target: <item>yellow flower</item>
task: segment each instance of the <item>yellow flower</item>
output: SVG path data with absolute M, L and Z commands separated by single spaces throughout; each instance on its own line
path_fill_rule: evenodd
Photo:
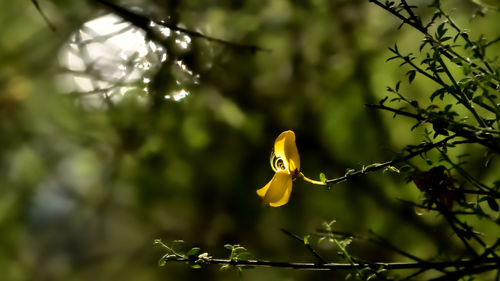
M 262 188 L 256 191 L 258 195 L 263 198 L 263 204 L 278 207 L 284 205 L 288 202 L 292 189 L 292 182 L 300 175 L 300 159 L 295 141 L 295 135 L 293 131 L 289 130 L 280 134 L 275 141 L 273 154 L 271 156 L 271 166 L 275 173 L 271 181 Z

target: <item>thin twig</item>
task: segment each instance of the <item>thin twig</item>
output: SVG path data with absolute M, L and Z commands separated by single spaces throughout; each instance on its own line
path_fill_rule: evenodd
M 281 228 L 281 230 L 282 232 L 298 241 L 302 242 L 303 244 L 313 256 L 314 256 L 323 264 L 327 263 L 325 259 L 324 259 L 311 247 L 309 243 L 305 243 L 307 242 L 303 240 L 305 239 L 299 236 L 290 232 L 285 229 Z
M 430 206 L 415 203 L 415 202 L 398 198 L 397 199 L 397 200 L 403 203 L 412 207 L 417 208 L 423 209 L 431 211 L 440 211 L 438 208 Z M 472 215 L 476 216 L 478 215 L 477 211 L 473 210 L 475 211 L 449 211 L 456 215 Z M 494 218 L 485 214 L 481 214 L 481 217 L 485 217 L 493 221 L 495 220 Z
M 494 265 L 485 265 L 477 267 L 467 267 L 463 269 L 448 273 L 440 277 L 429 280 L 430 281 L 441 281 L 454 280 L 458 280 L 462 277 L 468 275 L 473 275 L 473 274 L 485 272 L 498 269 L 498 265 L 492 264 Z
M 368 108 L 372 108 L 386 110 L 394 113 L 397 115 L 401 115 L 413 118 L 419 121 L 427 121 L 431 123 L 433 118 L 428 117 L 432 114 L 430 112 L 429 116 L 425 116 L 421 114 L 417 114 L 408 112 L 402 110 L 389 107 L 382 104 L 365 104 Z M 479 127 L 464 123 L 460 123 L 452 120 L 448 120 L 441 117 L 445 122 L 454 124 L 468 129 L 476 132 L 479 136 L 484 135 L 486 136 L 485 133 L 500 135 L 500 131 L 495 129 Z
M 497 240 L 493 245 L 489 247 L 484 247 L 486 248 L 484 252 L 483 253 L 479 258 L 485 258 L 489 255 L 491 254 L 492 256 L 497 257 L 495 251 L 500 244 L 500 238 L 497 238 Z
M 325 182 L 328 184 L 334 184 L 345 181 L 353 177 L 357 176 L 378 170 L 382 169 L 386 167 L 394 165 L 399 163 L 404 162 L 412 158 L 430 150 L 436 147 L 442 146 L 446 144 L 450 140 L 456 137 L 458 135 L 452 135 L 438 142 L 425 145 L 420 149 L 400 158 L 375 165 L 370 165 L 366 168 L 349 173 L 341 177 L 333 179 L 330 179 Z
M 162 42 L 165 40 L 156 33 L 151 25 L 152 22 L 157 25 L 169 28 L 169 29 L 183 33 L 193 37 L 202 38 L 206 40 L 226 45 L 233 48 L 248 50 L 253 53 L 257 51 L 263 51 L 270 52 L 270 49 L 265 48 L 254 45 L 248 45 L 229 41 L 205 35 L 199 32 L 186 29 L 173 24 L 170 24 L 164 21 L 157 20 L 138 14 L 106 0 L 93 0 L 105 6 L 112 11 L 135 26 L 146 31 L 148 35 L 152 37 L 155 41 Z
M 479 232 L 473 231 L 472 227 L 470 227 L 470 231 L 471 237 L 479 243 L 482 247 L 487 249 L 488 248 L 485 242 L 479 237 L 478 233 Z M 469 227 L 466 223 L 461 221 L 453 214 L 451 214 L 456 223 L 460 225 L 463 229 L 467 230 L 468 226 Z M 495 258 L 499 258 L 497 254 L 493 251 L 492 250 L 491 255 Z M 478 259 L 480 258 L 479 256 Z
M 465 40 L 467 45 L 471 48 L 475 56 L 476 56 L 481 59 L 486 67 L 490 73 L 494 73 L 494 71 L 488 63 L 484 58 L 484 55 L 480 52 L 480 48 L 477 48 L 477 45 L 473 44 L 473 43 L 469 38 L 467 34 L 463 32 L 462 31 L 449 15 L 442 10 L 440 5 L 438 5 L 437 8 L 445 17 L 449 23 L 461 37 Z
M 438 56 L 438 60 L 446 74 L 454 86 L 451 91 L 449 91 L 457 100 L 458 101 L 466 107 L 474 116 L 474 117 L 482 127 L 486 127 L 486 125 L 484 121 L 479 115 L 472 105 L 471 106 L 470 102 L 460 89 L 458 83 L 450 72 L 448 68 L 440 56 Z
M 469 192 L 473 194 L 486 195 L 488 195 L 497 198 L 499 194 L 499 193 L 495 191 L 491 188 L 482 183 L 469 174 L 468 172 L 459 165 L 454 163 L 443 150 L 439 149 L 440 154 L 441 152 L 441 157 L 447 162 L 455 169 L 459 172 L 459 176 L 460 175 L 479 189 L 477 192 Z M 467 191 L 469 190 L 465 189 L 463 189 Z
M 397 49 L 389 48 L 389 50 L 393 52 L 396 56 L 396 57 L 401 59 L 406 63 L 410 65 L 414 70 L 423 75 L 445 89 L 458 100 L 462 103 L 465 102 L 460 99 L 455 92 L 455 88 L 454 88 L 444 82 L 439 76 L 437 71 L 433 71 L 437 74 L 434 76 L 430 74 L 420 67 L 416 65 L 408 55 L 406 56 L 402 55 Z M 474 103 L 487 110 L 497 114 L 498 116 L 498 109 L 496 109 L 496 105 L 493 101 L 494 108 L 483 103 L 479 101 L 474 101 Z M 460 89 L 457 85 L 456 89 Z M 468 108 L 467 105 L 464 106 Z M 438 49 L 441 47 L 437 47 Z
M 402 15 L 392 7 L 388 6 L 377 0 L 369 0 L 369 2 L 373 3 L 400 19 L 403 23 L 408 25 L 414 28 L 420 32 L 433 43 L 440 47 L 439 50 L 440 54 L 444 55 L 448 59 L 452 62 L 454 57 L 458 58 L 461 61 L 457 62 L 455 61 L 453 62 L 460 66 L 465 63 L 477 69 L 481 72 L 485 74 L 492 74 L 480 66 L 469 60 L 465 58 L 453 50 L 448 46 L 444 46 L 439 42 L 434 39 L 428 32 L 427 28 L 423 26 L 420 22 L 415 21 L 415 22 L 407 18 Z
M 490 46 L 498 42 L 500 42 L 500 36 L 495 39 L 489 42 L 483 46 L 485 48 Z
M 474 126 L 462 123 L 458 123 L 454 121 L 437 117 L 432 118 L 424 116 L 420 114 L 416 114 L 393 108 L 381 104 L 377 105 L 371 104 L 366 104 L 367 107 L 385 110 L 392 112 L 398 115 L 401 115 L 413 118 L 419 121 L 424 121 L 429 123 L 438 125 L 438 127 L 442 127 L 442 121 L 449 123 L 453 123 L 455 126 L 449 126 L 445 129 L 450 131 L 454 133 L 458 136 L 460 136 L 472 141 L 480 144 L 500 154 L 500 139 L 494 137 L 489 134 L 498 134 L 498 130 L 495 130 L 478 128 Z
M 401 20 L 402 22 L 411 26 L 418 30 L 425 35 L 428 35 L 427 30 L 426 28 L 418 25 L 414 23 L 390 7 L 389 7 L 385 5 L 379 1 L 375 0 L 369 0 L 369 2 L 371 2 L 375 4 L 385 10 L 389 12 Z
M 453 214 L 442 207 L 440 209 L 440 213 L 444 216 L 446 220 L 453 230 L 456 235 L 457 235 L 464 245 L 475 257 L 476 257 L 480 256 L 478 254 L 468 241 L 468 240 L 464 235 L 462 231 L 462 229 L 460 229 L 455 225 L 456 219 L 454 215 Z
M 56 28 L 51 22 L 41 8 L 37 0 L 32 0 L 32 2 L 35 7 L 46 23 L 51 30 L 51 31 L 56 32 L 57 30 Z
M 416 269 L 420 269 L 424 268 L 429 269 L 439 269 L 451 267 L 466 268 L 480 264 L 483 266 L 500 266 L 500 259 L 496 258 L 490 258 L 479 260 L 475 259 L 467 260 L 445 261 L 439 262 L 429 262 L 424 264 L 417 262 L 411 262 L 405 263 L 401 262 L 389 263 L 380 262 L 370 263 L 356 263 L 352 264 L 348 263 L 328 263 L 324 264 L 310 263 L 282 262 L 258 260 L 237 260 L 212 258 L 208 258 L 201 261 L 206 264 L 225 264 L 235 266 L 273 267 L 284 268 L 288 268 L 302 270 L 314 270 L 318 271 L 325 270 L 343 270 L 368 268 L 379 269 L 381 268 L 389 270 Z M 193 262 L 193 260 L 178 257 L 180 258 L 170 259 L 167 261 L 180 262 Z
M 415 256 L 398 248 L 382 237 L 378 235 L 370 229 L 370 233 L 376 238 L 370 238 L 370 241 L 388 247 L 395 252 L 399 253 L 399 254 L 411 259 L 417 262 L 422 263 L 426 263 L 428 262 Z

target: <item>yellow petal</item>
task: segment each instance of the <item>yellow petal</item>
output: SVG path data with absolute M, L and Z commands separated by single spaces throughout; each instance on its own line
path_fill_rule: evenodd
M 258 196 L 264 198 L 267 192 L 270 187 L 273 180 L 274 180 L 274 176 L 273 179 L 263 187 L 257 190 L 256 192 Z
M 295 141 L 295 135 L 293 131 L 289 130 L 288 131 L 282 132 L 277 138 L 274 145 L 274 152 L 277 158 L 281 158 L 284 162 L 285 169 L 291 174 L 295 174 L 295 171 L 300 171 L 300 159 L 297 147 Z
M 277 207 L 281 206 L 287 203 L 289 199 L 292 189 L 292 177 L 287 171 L 283 170 L 276 173 L 275 174 L 270 182 L 266 184 L 263 188 L 256 191 L 258 195 L 263 198 L 264 204 L 269 204 L 270 206 Z

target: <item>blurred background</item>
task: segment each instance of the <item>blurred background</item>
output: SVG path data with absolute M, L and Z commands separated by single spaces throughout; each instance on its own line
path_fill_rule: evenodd
M 446 224 L 433 214 L 416 215 L 413 209 L 397 199 L 416 200 L 421 196 L 413 183 L 406 183 L 404 175 L 375 173 L 333 186 L 331 190 L 296 180 L 289 204 L 279 208 L 264 208 L 255 192 L 273 177 L 268 159 L 276 136 L 284 130 L 295 130 L 304 174 L 317 179 L 322 171 L 329 178 L 341 177 L 348 168 L 360 169 L 363 165 L 390 160 L 407 144 L 417 144 L 423 139 L 422 128 L 410 132 L 413 121 L 365 108 L 386 96 L 386 86 L 394 86 L 398 80 L 407 81 L 405 68 L 399 68 L 397 62 L 385 62 L 395 41 L 402 52 L 417 52 L 422 36 L 406 26 L 399 30 L 400 21 L 367 1 L 338 0 L 212 1 L 125 0 L 112 2 L 148 17 L 166 21 L 209 36 L 243 44 L 259 46 L 267 50 L 240 48 L 191 36 L 152 24 L 155 33 L 147 33 L 93 1 L 38 0 L 54 31 L 31 2 L 0 0 L 0 237 L 0 274 L 2 280 L 307 280 L 343 278 L 347 272 L 313 272 L 265 268 L 246 270 L 240 278 L 234 271 L 219 271 L 217 265 L 192 271 L 187 265 L 170 263 L 158 268 L 157 261 L 165 253 L 152 242 L 159 237 L 166 242 L 180 239 L 217 257 L 228 257 L 224 244 L 242 244 L 255 258 L 282 261 L 312 262 L 316 261 L 300 243 L 281 233 L 280 227 L 302 236 L 317 230 L 323 221 L 337 220 L 333 229 L 361 235 L 349 248 L 354 255 L 371 261 L 408 261 L 402 257 L 363 240 L 371 230 L 409 252 L 424 258 L 434 257 L 459 245 Z M 498 36 L 498 12 L 485 10 L 471 1 L 446 1 L 442 3 L 462 28 L 470 29 L 472 38 Z M 498 158 L 484 170 L 484 151 L 471 146 L 454 154 L 470 152 L 470 171 L 488 184 L 499 170 Z M 404 81 L 400 88 L 409 96 L 426 102 L 436 86 L 418 76 L 410 88 Z M 318 250 L 331 261 L 341 262 L 334 247 L 324 244 Z M 417 11 L 425 20 L 433 15 L 427 1 L 410 1 L 423 7 Z M 498 227 L 485 224 L 480 229 L 498 233 Z M 491 56 L 498 54 L 499 46 L 491 46 Z M 415 161 L 416 165 L 427 171 L 425 164 Z

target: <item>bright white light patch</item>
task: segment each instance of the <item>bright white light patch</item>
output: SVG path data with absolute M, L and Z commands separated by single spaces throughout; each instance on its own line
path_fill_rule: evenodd
M 162 46 L 150 41 L 146 40 L 144 31 L 135 27 L 114 14 L 108 14 L 85 23 L 81 28 L 71 35 L 70 40 L 61 50 L 59 56 L 60 65 L 69 71 L 65 75 L 64 84 L 60 88 L 69 89 L 81 93 L 91 93 L 92 98 L 82 99 L 82 104 L 87 100 L 91 100 L 88 106 L 92 107 L 96 104 L 105 104 L 105 102 L 97 103 L 96 100 L 119 101 L 131 87 L 147 92 L 147 84 L 151 82 L 151 77 L 168 58 L 167 53 Z M 188 95 L 187 91 L 182 90 L 166 95 L 177 101 Z M 184 50 L 189 47 L 191 40 L 190 36 L 178 36 L 181 38 L 178 43 Z M 161 34 L 167 37 L 172 35 L 171 30 L 151 23 L 151 26 L 158 29 Z M 184 66 L 179 65 L 186 74 L 192 76 L 192 72 Z
M 165 96 L 165 99 L 170 100 L 168 99 L 173 99 L 174 101 L 178 101 L 183 99 L 189 95 L 189 92 L 185 91 L 187 90 L 182 89 L 182 90 L 175 92 L 174 92 L 171 94 Z

